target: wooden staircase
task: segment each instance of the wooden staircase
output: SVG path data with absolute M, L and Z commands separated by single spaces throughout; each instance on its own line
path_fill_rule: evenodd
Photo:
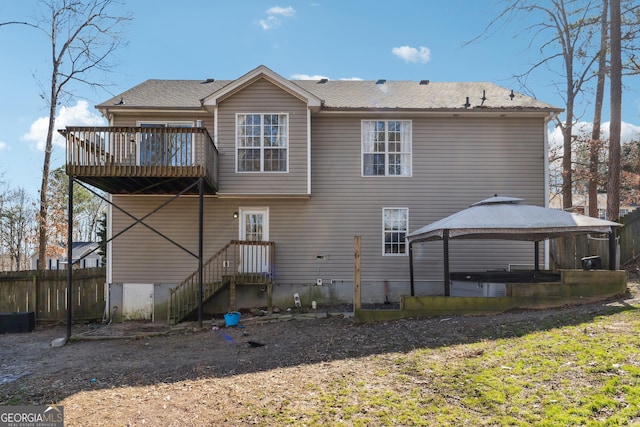
M 271 308 L 271 299 L 275 253 L 275 246 L 273 242 L 243 241 L 233 240 L 226 245 L 203 264 L 202 297 L 202 304 L 214 297 L 229 286 L 230 291 L 229 311 L 236 311 L 236 285 L 258 285 L 267 287 L 267 305 L 270 312 Z M 176 287 L 170 290 L 168 302 L 168 321 L 170 325 L 178 323 L 197 310 L 199 303 L 199 272 L 196 270 Z

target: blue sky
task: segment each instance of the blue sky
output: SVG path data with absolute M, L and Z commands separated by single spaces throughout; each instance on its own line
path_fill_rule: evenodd
M 64 101 L 58 113 L 57 126 L 106 124 L 93 106 L 147 79 L 235 79 L 261 64 L 288 78 L 325 77 L 332 79 L 365 79 L 456 81 L 487 81 L 519 91 L 524 91 L 511 76 L 526 70 L 539 59 L 537 48 L 530 46 L 530 34 L 522 30 L 535 22 L 535 16 L 528 16 L 499 29 L 489 38 L 464 46 L 466 42 L 479 35 L 500 10 L 500 2 L 468 0 L 395 0 L 391 2 L 376 2 L 369 0 L 312 0 L 308 1 L 234 0 L 137 0 L 125 2 L 124 10 L 129 10 L 134 19 L 123 30 L 129 46 L 116 52 L 118 63 L 109 74 L 93 75 L 93 79 L 110 85 L 110 93 L 81 86 L 72 87 L 74 98 Z M 2 26 L 0 33 L 0 178 L 12 188 L 23 187 L 35 198 L 40 184 L 47 110 L 37 78 L 45 89 L 48 85 L 50 43 L 41 32 L 22 26 Z M 636 78 L 626 78 L 623 96 L 623 133 L 627 138 L 640 134 L 640 81 Z M 547 68 L 535 72 L 528 81 L 529 93 L 546 102 L 562 107 L 563 101 L 554 84 L 560 81 L 560 69 Z M 0 22 L 27 19 L 36 14 L 40 3 L 35 0 L 0 0 Z M 64 164 L 64 146 L 54 148 L 52 168 Z M 588 123 L 593 106 L 582 102 L 577 109 Z M 602 120 L 608 122 L 608 108 Z

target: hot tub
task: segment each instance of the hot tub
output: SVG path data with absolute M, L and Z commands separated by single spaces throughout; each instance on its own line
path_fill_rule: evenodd
M 562 274 L 548 271 L 515 271 L 511 272 L 503 271 L 488 271 L 486 272 L 456 272 L 450 273 L 450 295 L 462 297 L 506 297 L 506 283 L 527 283 L 550 282 L 560 282 Z

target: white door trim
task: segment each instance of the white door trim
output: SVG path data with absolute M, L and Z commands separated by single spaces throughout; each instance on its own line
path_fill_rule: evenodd
M 269 207 L 263 207 L 259 208 L 247 207 L 238 209 L 240 213 L 239 230 L 239 240 L 244 241 L 269 241 Z M 250 245 L 248 244 L 243 246 L 240 252 L 240 271 L 244 273 L 266 273 L 270 271 L 269 258 L 270 252 L 268 248 L 262 246 Z M 262 226 L 260 239 L 251 236 L 247 239 L 247 217 L 252 215 L 262 216 L 261 226 Z
M 239 224 L 239 240 L 246 240 L 246 214 L 263 214 L 263 220 L 262 241 L 269 241 L 269 207 L 239 207 L 239 215 L 240 219 Z

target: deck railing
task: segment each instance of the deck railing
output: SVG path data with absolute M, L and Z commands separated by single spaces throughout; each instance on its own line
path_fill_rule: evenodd
M 203 301 L 207 300 L 228 285 L 232 286 L 245 284 L 266 285 L 273 282 L 275 251 L 275 246 L 274 242 L 250 241 L 231 241 L 223 248 L 203 264 Z M 198 306 L 199 282 L 199 273 L 195 271 L 175 288 L 169 291 L 168 319 L 170 325 L 179 322 L 195 310 Z
M 59 132 L 65 136 L 67 143 L 67 172 L 74 176 L 124 176 L 128 175 L 139 176 L 189 176 L 206 177 L 212 182 L 217 182 L 217 162 L 218 152 L 206 128 L 182 127 L 69 127 Z

